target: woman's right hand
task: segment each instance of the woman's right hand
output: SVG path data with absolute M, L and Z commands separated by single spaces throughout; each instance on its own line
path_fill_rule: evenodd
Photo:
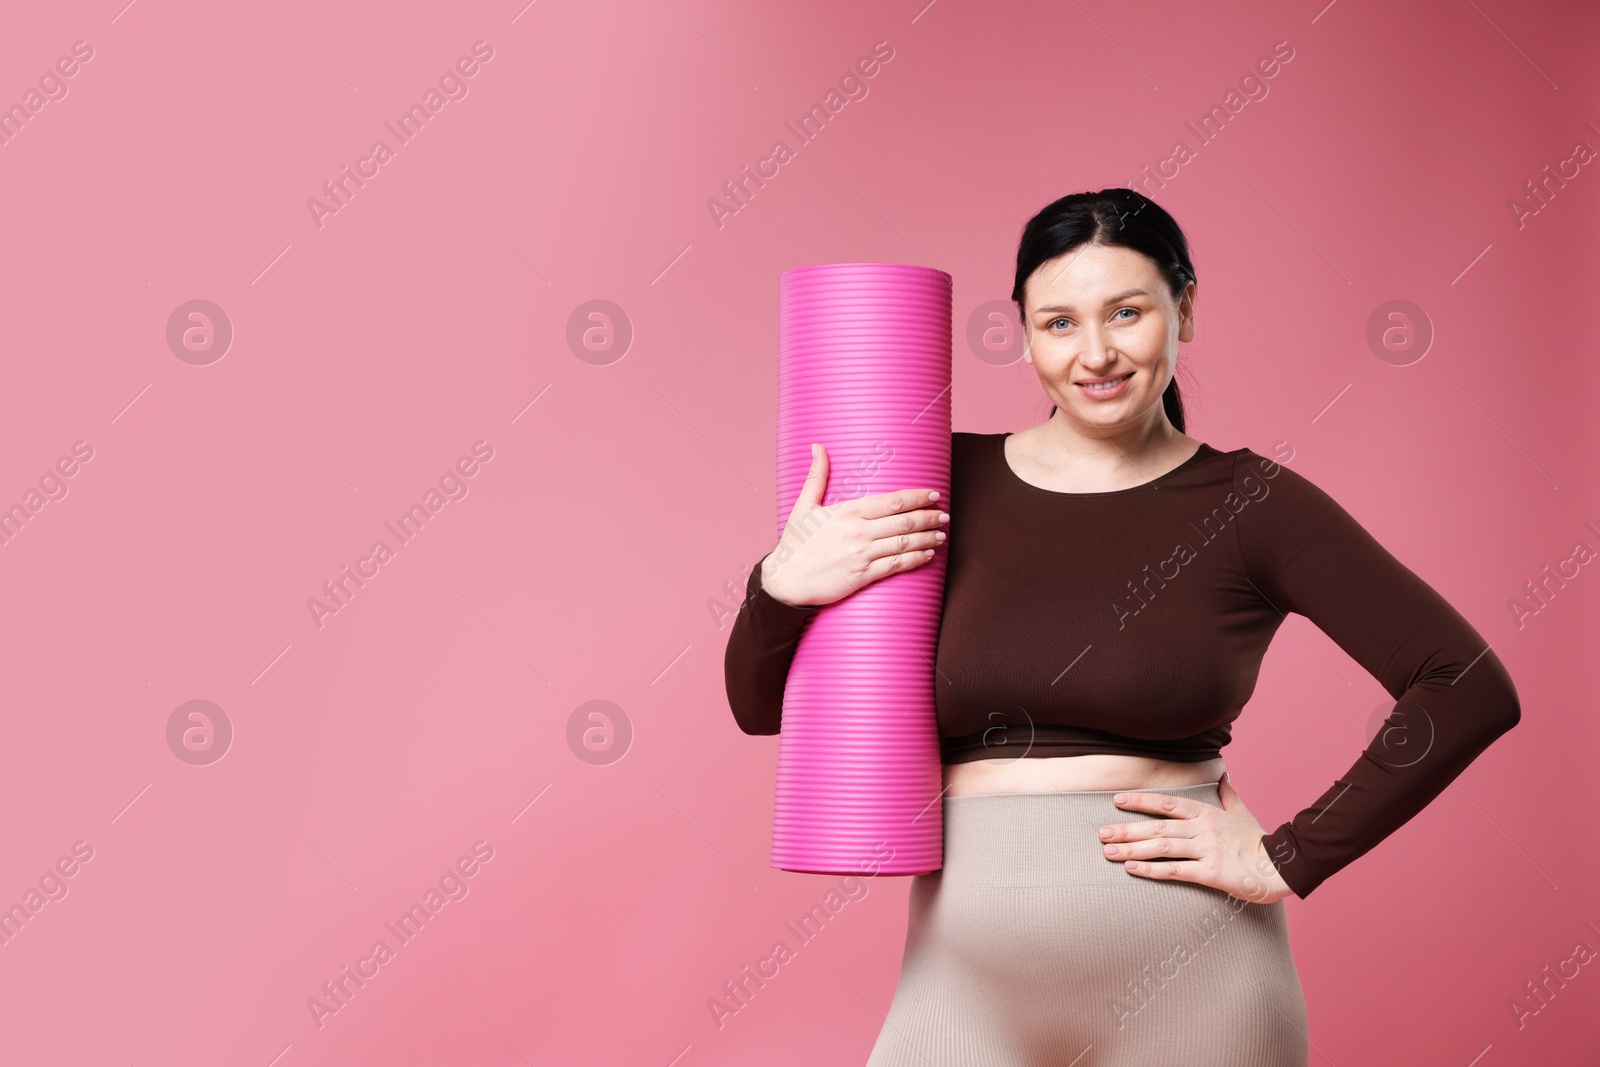
M 828 459 L 823 445 L 815 445 L 811 468 L 788 519 L 778 546 L 762 562 L 761 584 L 767 594 L 788 605 L 824 606 L 839 600 L 872 581 L 922 565 L 933 558 L 935 546 L 945 542 L 948 514 L 938 510 L 936 491 L 924 489 L 879 493 L 827 506 L 821 505 L 828 476 Z

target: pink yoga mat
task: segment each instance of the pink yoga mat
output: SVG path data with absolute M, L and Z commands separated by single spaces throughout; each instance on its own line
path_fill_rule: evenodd
M 942 772 L 934 699 L 934 660 L 943 600 L 946 550 L 940 548 L 930 563 L 868 584 L 816 614 L 802 636 L 786 682 L 776 777 L 772 865 L 784 870 L 833 874 L 921 874 L 942 867 Z M 941 507 L 950 501 L 951 276 L 934 268 L 892 263 L 839 263 L 793 268 L 780 275 L 777 448 L 777 522 L 780 536 L 809 470 L 813 441 L 825 446 L 831 463 L 824 505 L 893 490 L 924 487 L 939 490 Z

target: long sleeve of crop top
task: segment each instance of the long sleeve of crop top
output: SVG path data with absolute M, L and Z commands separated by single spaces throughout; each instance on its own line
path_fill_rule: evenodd
M 1520 721 L 1519 696 L 1505 667 L 1480 634 L 1442 596 L 1388 552 L 1330 496 L 1301 475 L 1245 450 L 1235 457 L 1234 488 L 1243 502 L 1234 521 L 1249 581 L 1276 611 L 1303 614 L 1376 678 L 1396 702 L 1393 713 L 1352 766 L 1313 803 L 1263 838 L 1269 857 L 1291 890 L 1302 900 L 1330 876 L 1368 851 L 1423 809 L 1485 749 Z
M 730 631 L 724 659 L 725 686 L 730 706 L 739 729 L 749 735 L 774 735 L 780 733 L 782 703 L 788 672 L 807 621 L 823 609 L 821 605 L 789 605 L 769 595 L 761 584 L 761 571 L 765 556 L 753 568 L 747 584 L 746 595 Z

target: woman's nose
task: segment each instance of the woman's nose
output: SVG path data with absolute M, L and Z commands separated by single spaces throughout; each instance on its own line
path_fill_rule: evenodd
M 1115 357 L 1106 343 L 1102 340 L 1091 335 L 1085 335 L 1078 354 L 1078 362 L 1088 369 L 1102 368 L 1109 365 L 1115 361 Z

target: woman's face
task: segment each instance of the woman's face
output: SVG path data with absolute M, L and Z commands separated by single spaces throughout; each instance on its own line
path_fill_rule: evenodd
M 1087 435 L 1106 436 L 1165 418 L 1161 397 L 1175 370 L 1179 343 L 1193 339 L 1194 282 L 1187 285 L 1180 301 L 1175 301 L 1152 260 L 1129 248 L 1086 244 L 1041 265 L 1026 281 L 1024 295 L 1026 347 L 1024 353 L 1059 412 Z M 1126 377 L 1127 381 L 1100 392 L 1090 391 L 1083 382 Z

